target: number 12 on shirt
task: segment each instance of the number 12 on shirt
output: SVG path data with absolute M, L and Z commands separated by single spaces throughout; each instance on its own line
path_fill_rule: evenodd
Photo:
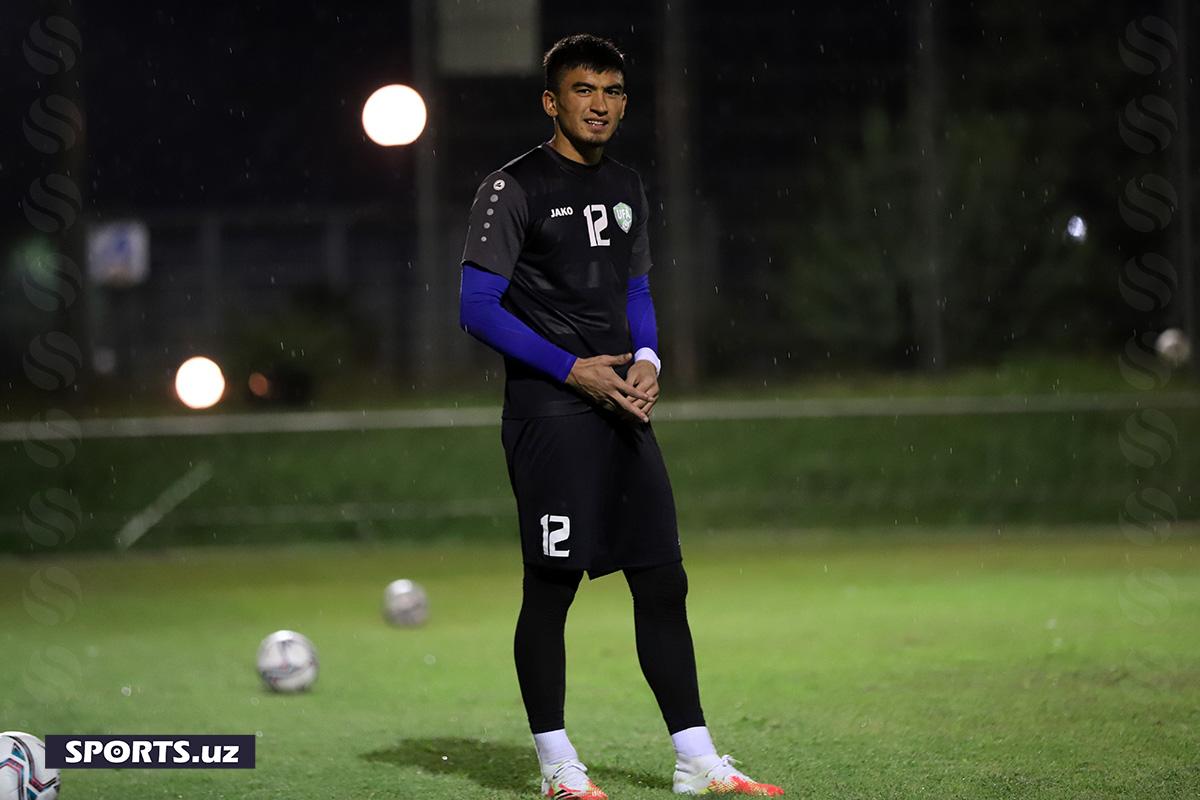
M 607 211 L 605 206 L 601 204 L 588 205 L 584 210 L 584 215 L 587 223 L 590 245 L 593 247 L 610 245 L 610 240 L 602 235 L 608 225 Z

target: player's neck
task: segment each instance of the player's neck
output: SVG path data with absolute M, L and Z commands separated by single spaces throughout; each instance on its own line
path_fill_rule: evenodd
M 554 136 L 548 144 L 558 153 L 569 160 L 586 165 L 594 166 L 601 161 L 604 149 L 602 145 L 593 147 L 583 146 L 578 146 L 563 134 L 561 130 L 556 130 Z

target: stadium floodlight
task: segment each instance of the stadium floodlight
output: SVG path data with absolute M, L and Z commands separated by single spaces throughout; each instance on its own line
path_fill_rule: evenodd
M 177 371 L 175 381 L 176 394 L 182 403 L 189 408 L 196 410 L 211 408 L 222 398 L 225 388 L 225 379 L 219 366 L 211 359 L 204 357 L 193 357 L 185 361 Z
M 423 97 L 415 90 L 402 84 L 391 84 L 380 88 L 373 92 L 364 104 L 362 112 L 362 125 L 368 137 L 377 144 L 385 146 L 407 145 L 416 140 L 424 130 L 427 119 L 427 112 Z

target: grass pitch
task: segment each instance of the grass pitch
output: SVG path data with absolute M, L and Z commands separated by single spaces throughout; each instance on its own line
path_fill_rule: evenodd
M 742 528 L 1013 525 L 1106 523 L 1113 520 L 1134 493 L 1151 487 L 1172 496 L 1174 519 L 1200 520 L 1200 449 L 1186 444 L 1200 440 L 1200 410 L 1179 408 L 1170 412 L 1170 438 L 1143 426 L 1132 412 L 993 414 L 880 418 L 777 419 L 655 423 L 655 429 L 668 465 L 683 531 Z M 291 543 L 315 540 L 505 539 L 512 528 L 515 506 L 505 469 L 498 424 L 494 427 L 84 440 L 67 464 L 52 470 L 35 465 L 22 442 L 0 443 L 0 552 L 46 552 L 30 535 L 31 522 L 53 532 L 69 526 L 76 533 L 57 549 L 112 549 L 115 533 L 199 464 L 211 467 L 212 478 L 173 510 L 137 545 L 138 549 L 193 544 Z M 68 491 L 78 504 L 76 525 L 39 494 L 49 488 Z
M 1136 545 L 1108 527 L 998 534 L 980 531 L 854 533 L 732 530 L 684 539 L 692 589 L 689 602 L 706 714 L 721 751 L 734 753 L 751 775 L 778 783 L 797 798 L 1191 798 L 1200 795 L 1200 531 L 1176 525 L 1170 537 Z M 0 695 L 0 725 L 38 733 L 258 733 L 258 767 L 252 771 L 109 770 L 64 772 L 63 798 L 110 798 L 533 798 L 537 773 L 511 662 L 511 632 L 519 601 L 519 566 L 515 542 L 419 545 L 323 545 L 283 548 L 161 550 L 137 555 L 0 560 L 0 652 L 8 687 Z M 660 717 L 637 667 L 628 592 L 619 574 L 583 585 L 568 627 L 568 729 L 597 782 L 614 798 L 668 798 L 672 755 Z M 312 692 L 296 696 L 273 695 L 261 686 L 254 669 L 254 650 L 263 635 L 285 626 L 307 633 L 319 648 L 322 674 Z M 382 622 L 378 605 L 387 580 L 414 577 L 431 593 L 432 619 L 422 630 L 396 630 Z

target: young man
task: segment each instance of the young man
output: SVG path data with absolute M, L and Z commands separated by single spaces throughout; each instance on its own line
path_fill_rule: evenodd
M 632 592 L 638 660 L 663 714 L 676 751 L 674 792 L 779 795 L 780 788 L 751 780 L 715 751 L 700 706 L 692 641 L 685 611 L 687 580 L 682 565 L 671 486 L 648 419 L 659 396 L 656 322 L 647 277 L 651 265 L 647 231 L 648 206 L 638 173 L 602 155 L 625 113 L 624 58 L 614 44 L 586 34 L 560 40 L 546 53 L 543 109 L 554 122 L 553 138 L 486 177 L 473 204 L 462 264 L 461 323 L 464 329 L 504 355 L 506 370 L 502 439 L 518 510 L 524 565 L 523 600 L 513 645 L 518 678 L 543 776 L 542 794 L 558 800 L 603 800 L 606 796 L 590 779 L 564 728 L 565 662 L 564 630 L 567 613 L 585 570 L 593 578 L 621 569 Z

